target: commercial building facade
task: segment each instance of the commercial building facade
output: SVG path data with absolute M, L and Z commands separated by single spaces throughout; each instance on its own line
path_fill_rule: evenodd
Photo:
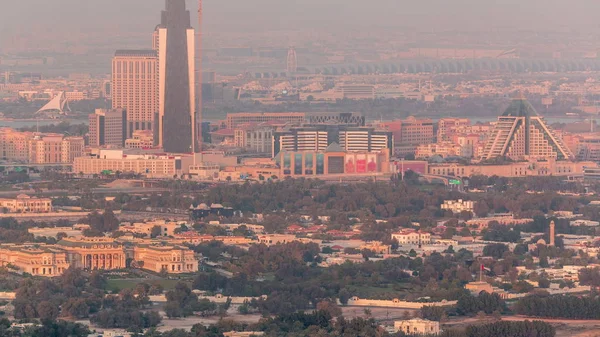
M 189 155 L 145 154 L 136 154 L 119 150 L 101 150 L 98 155 L 79 157 L 74 160 L 73 172 L 87 174 L 87 175 L 100 174 L 104 172 L 123 172 L 134 173 L 156 178 L 171 178 L 175 175 L 187 174 L 189 167 L 193 164 L 194 160 L 193 156 Z
M 598 164 L 591 162 L 581 162 L 559 161 L 550 159 L 546 161 L 538 161 L 518 162 L 501 165 L 464 165 L 456 163 L 432 164 L 428 165 L 428 173 L 434 175 L 464 177 L 469 177 L 475 175 L 510 177 L 543 176 L 582 176 L 584 173 L 584 169 L 589 171 L 593 168 L 597 168 Z
M 414 153 L 418 145 L 433 143 L 435 138 L 434 127 L 434 122 L 430 119 L 418 119 L 412 116 L 404 120 L 398 120 L 379 123 L 380 126 L 393 134 L 395 151 L 393 153 L 397 155 L 404 155 Z
M 109 145 L 123 147 L 125 144 L 125 140 L 127 137 L 127 115 L 124 109 L 112 109 L 114 110 L 97 109 L 95 113 L 89 115 L 89 145 L 92 147 L 97 147 Z
M 281 151 L 313 151 L 317 152 L 324 151 L 334 144 L 343 151 L 354 152 L 372 152 L 386 150 L 393 153 L 393 137 L 391 132 L 378 130 L 368 127 L 355 127 L 339 125 L 309 125 L 311 126 L 293 127 L 276 131 L 273 136 L 273 158 Z
M 266 153 L 271 154 L 273 144 L 272 140 L 274 131 L 274 128 L 269 126 L 260 126 L 250 127 L 241 127 L 235 130 L 234 131 L 234 146 L 240 148 L 245 149 L 246 151 L 258 153 Z
M 338 148 L 335 150 L 330 148 L 325 151 L 281 151 L 276 159 L 281 170 L 280 177 L 287 176 L 316 176 L 339 175 L 368 175 L 389 172 L 390 165 L 389 160 L 389 151 L 386 149 L 376 152 L 346 152 Z

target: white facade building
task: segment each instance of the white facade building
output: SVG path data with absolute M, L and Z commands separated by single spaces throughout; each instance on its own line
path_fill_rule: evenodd
M 401 245 L 408 245 L 431 244 L 431 234 L 413 230 L 404 230 L 397 233 L 392 233 L 392 240 L 396 240 Z

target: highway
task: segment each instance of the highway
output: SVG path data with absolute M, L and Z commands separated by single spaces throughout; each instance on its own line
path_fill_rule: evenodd
M 146 194 L 172 191 L 172 189 L 162 188 L 126 187 L 128 188 L 96 188 L 90 189 L 90 192 L 96 194 L 104 194 L 115 195 L 120 193 L 135 194 Z M 38 192 L 31 190 L 4 191 L 0 191 L 0 197 L 7 198 L 15 197 L 21 194 L 26 194 L 32 196 L 46 196 L 48 197 L 64 195 L 77 195 L 82 194 L 82 191 L 70 190 L 49 190 Z

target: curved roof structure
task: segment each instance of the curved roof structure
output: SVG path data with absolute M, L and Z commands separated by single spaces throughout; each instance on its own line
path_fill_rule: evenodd
M 65 111 L 70 111 L 69 104 L 68 106 L 68 101 L 64 92 L 60 92 L 60 93 L 56 95 L 53 99 L 36 112 L 38 113 L 47 112 L 57 112 L 61 114 L 65 114 Z

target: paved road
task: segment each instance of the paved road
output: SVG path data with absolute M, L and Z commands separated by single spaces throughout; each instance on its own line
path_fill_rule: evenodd
M 189 214 L 166 213 L 152 212 L 144 212 L 126 211 L 122 211 L 121 214 L 117 215 L 120 220 L 140 220 L 156 218 L 164 219 L 179 220 L 189 220 Z
M 92 193 L 99 194 L 111 194 L 128 193 L 130 194 L 167 192 L 172 191 L 171 189 L 161 188 L 151 188 L 133 187 L 131 188 L 94 188 L 90 190 Z M 41 196 L 75 195 L 83 194 L 81 191 L 55 190 L 44 191 L 37 193 L 33 190 L 21 190 L 17 191 L 0 191 L 0 197 L 7 197 L 5 198 L 15 197 L 18 195 L 23 194 Z

